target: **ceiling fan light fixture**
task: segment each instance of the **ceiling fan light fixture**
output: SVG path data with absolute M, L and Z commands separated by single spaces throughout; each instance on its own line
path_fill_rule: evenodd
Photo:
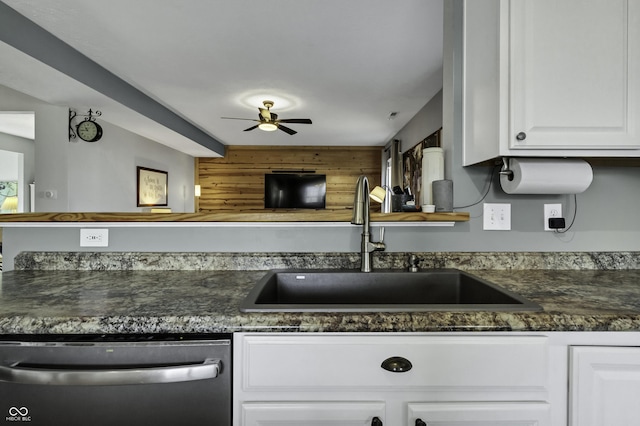
M 260 123 L 258 126 L 258 128 L 264 131 L 274 131 L 278 129 L 277 125 L 273 123 Z
M 294 135 L 298 132 L 280 123 L 305 124 L 312 124 L 312 120 L 307 118 L 301 119 L 297 118 L 293 119 L 279 119 L 278 114 L 270 112 L 270 108 L 274 105 L 274 101 L 264 100 L 263 104 L 265 108 L 258 108 L 259 112 L 258 119 L 254 119 L 230 117 L 220 117 L 224 119 L 244 120 L 257 122 L 259 123 L 243 130 L 246 132 L 254 130 L 254 129 L 258 128 L 264 131 L 273 131 L 280 130 L 290 135 Z

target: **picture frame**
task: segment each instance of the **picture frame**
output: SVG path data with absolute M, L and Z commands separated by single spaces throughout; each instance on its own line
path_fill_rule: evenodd
M 168 172 L 139 166 L 137 166 L 137 207 L 168 206 Z
M 441 139 L 442 127 L 427 137 L 422 141 L 423 149 L 433 147 L 441 147 Z
M 16 213 L 18 206 L 18 181 L 0 181 L 0 213 Z
M 419 142 L 414 146 L 403 153 L 403 188 L 410 188 L 411 193 L 414 197 L 416 204 L 422 202 L 422 165 L 423 149 L 441 146 L 441 137 L 442 127 Z
M 422 167 L 422 152 L 423 150 L 422 141 L 408 150 L 403 155 L 403 188 L 408 189 L 416 202 L 417 204 L 421 199 L 421 191 L 422 181 L 421 177 Z

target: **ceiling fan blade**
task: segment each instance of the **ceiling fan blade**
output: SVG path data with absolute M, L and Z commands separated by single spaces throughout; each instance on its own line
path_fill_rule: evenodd
M 293 135 L 297 133 L 298 132 L 294 130 L 284 126 L 280 125 L 278 125 L 278 129 L 279 129 L 289 134 L 289 135 Z
M 258 126 L 259 125 L 254 125 L 256 126 L 253 126 L 244 130 L 245 131 L 250 131 L 257 128 Z
M 239 120 L 254 121 L 259 122 L 259 120 L 245 118 L 241 118 L 225 117 L 221 117 L 221 119 L 228 119 Z
M 309 119 L 284 119 L 280 120 L 277 120 L 281 123 L 286 123 L 305 124 L 312 124 L 312 121 Z

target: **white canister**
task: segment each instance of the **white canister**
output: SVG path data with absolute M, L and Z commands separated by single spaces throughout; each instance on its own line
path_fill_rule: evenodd
M 425 204 L 429 205 L 433 204 L 432 185 L 433 181 L 444 179 L 444 152 L 443 148 L 437 147 L 432 147 L 423 149 L 422 168 L 422 182 L 421 195 L 422 197 L 421 204 Z

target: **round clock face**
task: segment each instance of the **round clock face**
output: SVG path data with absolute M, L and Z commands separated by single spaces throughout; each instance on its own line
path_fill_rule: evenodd
M 92 142 L 96 141 L 100 139 L 102 135 L 102 128 L 96 123 L 92 121 L 84 121 L 77 125 L 77 133 L 79 137 L 83 140 L 88 142 Z

